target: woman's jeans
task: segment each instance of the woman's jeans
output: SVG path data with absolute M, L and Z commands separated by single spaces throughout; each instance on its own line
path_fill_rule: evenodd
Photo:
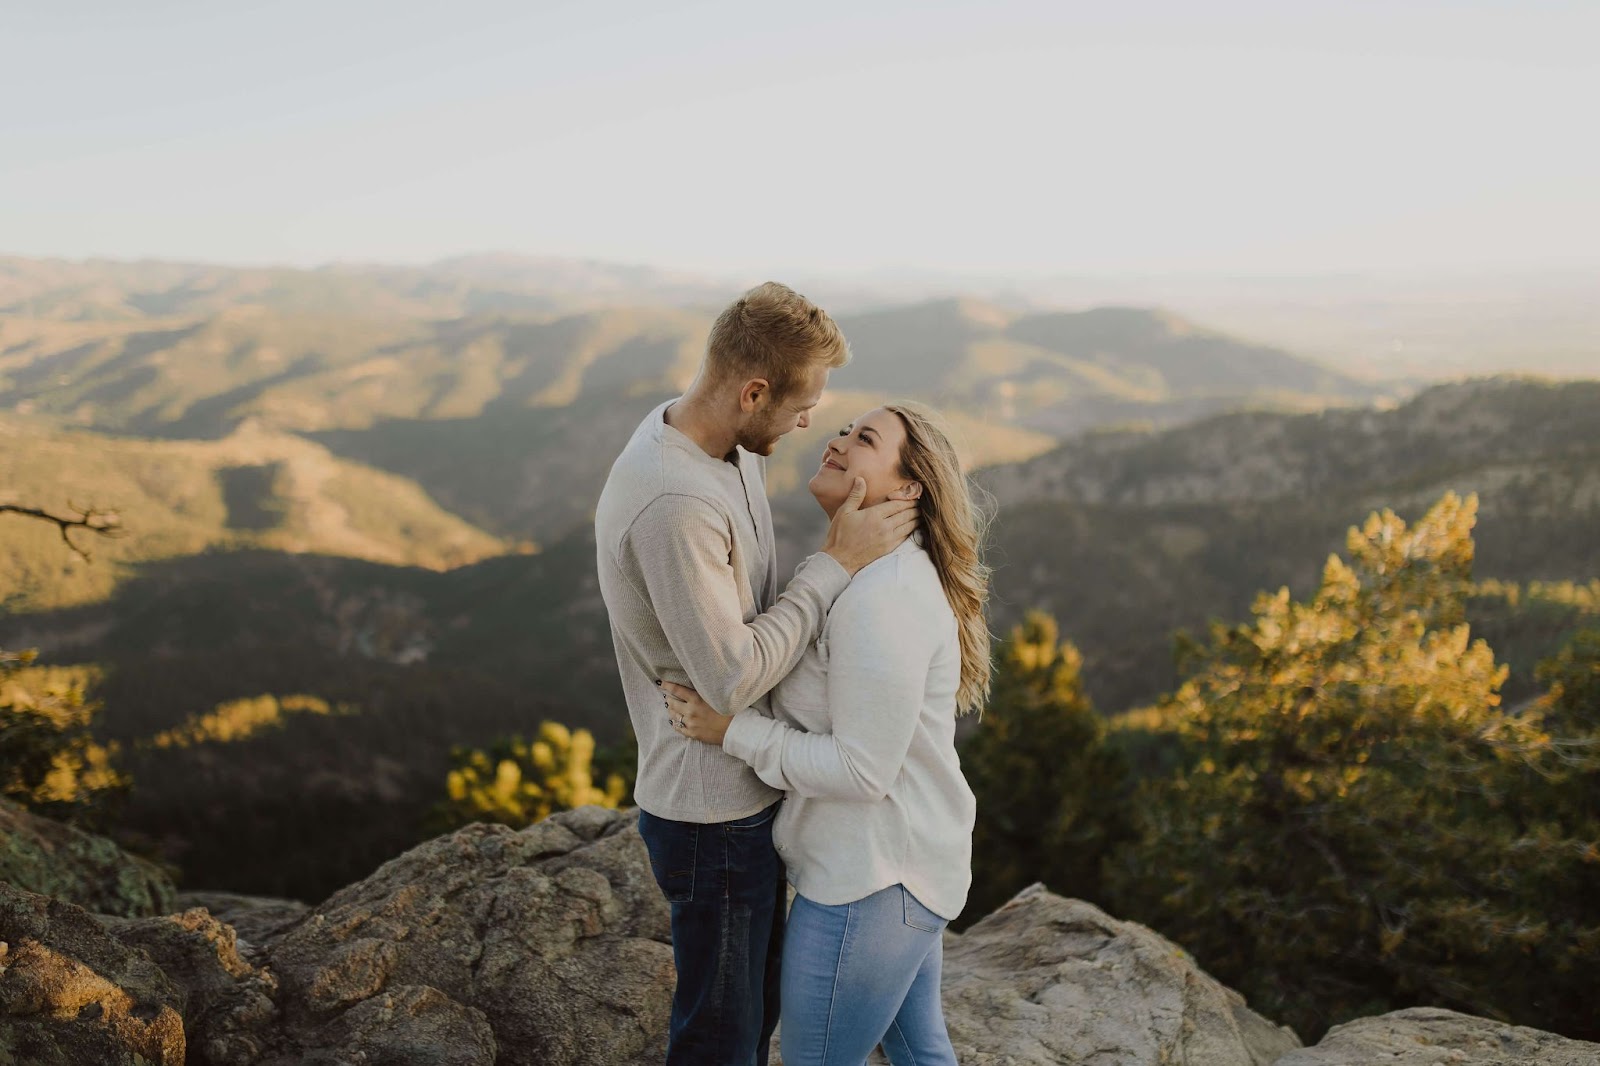
M 930 911 L 901 885 L 895 885 L 851 903 L 833 906 L 819 904 L 797 894 L 789 914 L 784 947 L 781 1044 L 784 1066 L 860 1066 L 880 1042 L 894 1066 L 955 1066 L 956 1060 L 947 1032 L 940 997 L 944 919 Z
M 772 844 L 771 832 L 778 802 L 755 815 L 729 822 L 702 824 L 662 819 L 640 810 L 638 828 L 648 850 L 654 877 L 669 903 L 677 983 L 672 1006 L 667 1057 L 667 1066 L 766 1066 L 771 1037 L 779 1018 L 779 980 L 783 944 L 785 885 L 784 868 Z

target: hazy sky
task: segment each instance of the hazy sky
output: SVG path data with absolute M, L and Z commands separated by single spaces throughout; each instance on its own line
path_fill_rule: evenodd
M 414 261 L 479 249 L 588 256 L 707 270 L 920 268 L 988 272 L 1395 272 L 1477 268 L 1592 267 L 1600 262 L 1600 2 L 1267 1 L 879 3 L 444 2 L 0 0 L 0 253 L 312 263 L 335 259 Z

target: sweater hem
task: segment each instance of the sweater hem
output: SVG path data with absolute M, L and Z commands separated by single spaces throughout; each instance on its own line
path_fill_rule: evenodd
M 783 793 L 773 789 L 769 797 L 752 800 L 751 803 L 712 810 L 701 808 L 671 807 L 636 801 L 638 807 L 655 817 L 667 820 L 706 825 L 722 823 L 748 817 L 760 812 L 783 798 Z

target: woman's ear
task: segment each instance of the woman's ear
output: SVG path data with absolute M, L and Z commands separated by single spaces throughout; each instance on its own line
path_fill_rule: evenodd
M 888 499 L 907 500 L 916 500 L 922 496 L 922 486 L 919 482 L 911 481 L 888 494 Z

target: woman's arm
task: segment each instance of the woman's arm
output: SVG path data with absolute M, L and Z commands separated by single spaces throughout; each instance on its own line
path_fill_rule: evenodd
M 762 780 L 774 787 L 808 797 L 867 801 L 884 797 L 900 772 L 922 708 L 928 671 L 936 643 L 929 630 L 939 614 L 926 611 L 901 587 L 887 582 L 862 596 L 842 599 L 830 620 L 827 698 L 832 732 L 817 734 L 796 729 L 748 710 L 717 723 L 708 721 L 699 707 L 676 700 L 682 689 L 669 692 L 669 714 L 686 723 L 679 731 L 715 744 L 718 731 L 725 750 L 750 764 Z

